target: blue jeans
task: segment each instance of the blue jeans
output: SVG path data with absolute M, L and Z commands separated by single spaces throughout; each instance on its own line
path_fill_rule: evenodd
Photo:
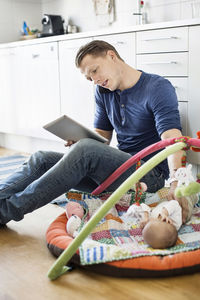
M 43 206 L 64 193 L 70 190 L 71 188 L 87 192 L 91 192 L 122 164 L 131 157 L 131 155 L 109 146 L 91 139 L 82 139 L 71 147 L 66 154 L 54 152 L 39 151 L 31 155 L 30 159 L 13 174 L 0 183 L 0 223 L 4 224 L 12 220 L 18 221 L 22 219 L 26 213 L 29 213 L 38 208 Z M 147 184 L 149 192 L 154 192 L 161 188 L 164 184 L 164 176 L 154 169 L 143 177 L 143 181 Z M 135 171 L 135 165 L 130 168 L 113 183 L 107 190 L 113 191 L 129 176 Z

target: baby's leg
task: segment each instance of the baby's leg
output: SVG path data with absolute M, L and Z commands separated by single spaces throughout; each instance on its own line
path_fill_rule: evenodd
M 198 201 L 198 195 L 196 194 L 194 194 L 192 195 L 184 198 L 186 198 L 188 202 L 188 208 L 189 210 L 188 215 L 186 221 L 186 222 L 189 221 L 192 215 L 194 206 Z

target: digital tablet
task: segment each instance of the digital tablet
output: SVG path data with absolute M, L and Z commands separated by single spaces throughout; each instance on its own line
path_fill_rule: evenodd
M 76 142 L 77 141 L 84 138 L 91 138 L 101 142 L 107 142 L 108 140 L 97 133 L 84 126 L 72 119 L 66 115 L 63 115 L 57 119 L 43 126 L 43 128 L 62 139 L 65 141 L 71 140 Z

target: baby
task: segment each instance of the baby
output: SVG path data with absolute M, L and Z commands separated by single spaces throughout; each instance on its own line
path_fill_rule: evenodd
M 171 200 L 169 201 L 164 201 L 159 204 L 154 208 L 152 209 L 147 205 L 142 202 L 140 206 L 134 205 L 130 206 L 126 214 L 128 216 L 136 217 L 140 223 L 141 228 L 143 228 L 143 237 L 146 243 L 147 243 L 153 248 L 162 249 L 167 248 L 172 246 L 176 243 L 178 235 L 178 231 L 182 224 L 182 209 L 177 200 Z

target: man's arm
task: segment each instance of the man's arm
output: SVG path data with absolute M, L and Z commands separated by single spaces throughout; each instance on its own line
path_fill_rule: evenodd
M 103 130 L 96 128 L 95 127 L 95 131 L 102 136 L 107 139 L 108 139 L 107 145 L 108 144 L 109 145 L 111 141 L 112 137 L 113 131 L 109 131 Z
M 168 157 L 168 163 L 170 174 L 170 178 L 173 178 L 174 176 L 174 174 L 178 168 L 182 167 L 182 156 L 184 155 L 184 151 L 180 150 L 173 154 Z M 171 138 L 174 138 L 182 136 L 182 134 L 180 130 L 176 129 L 171 129 L 162 133 L 161 138 L 163 140 Z
M 168 196 L 168 200 L 173 200 L 171 199 L 177 200 L 182 208 L 182 220 L 185 224 L 188 213 L 188 204 L 187 199 L 183 198 L 185 197 L 179 198 L 175 197 L 174 193 L 177 186 L 177 181 L 173 181 L 170 185 L 170 188 Z M 178 168 L 182 167 L 182 156 L 184 155 L 184 151 L 180 150 L 173 154 L 168 157 L 168 163 L 170 174 L 170 178 L 173 179 L 175 173 Z M 174 138 L 182 136 L 182 134 L 180 130 L 176 129 L 171 129 L 162 133 L 161 138 L 162 140 L 170 138 Z

